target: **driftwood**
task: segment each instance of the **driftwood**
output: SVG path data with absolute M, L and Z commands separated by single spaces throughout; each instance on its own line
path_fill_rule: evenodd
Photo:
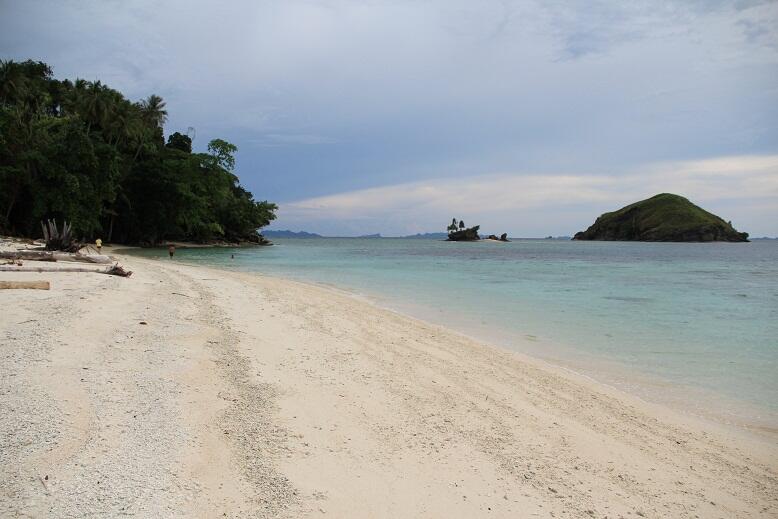
M 65 221 L 61 231 L 58 228 L 55 220 L 49 220 L 46 222 L 41 221 L 41 225 L 47 250 L 57 251 L 76 252 L 83 246 L 73 238 L 72 226 Z
M 64 267 L 60 268 L 56 267 L 28 266 L 0 266 L 0 272 L 76 272 L 97 273 L 120 276 L 123 277 L 129 277 L 132 273 L 131 271 L 127 271 L 117 263 L 111 267 L 99 269 L 94 269 L 83 267 Z
M 50 285 L 49 281 L 0 281 L 0 289 L 37 289 L 48 290 L 50 289 Z
M 24 260 L 45 261 L 71 261 L 102 264 L 107 264 L 112 262 L 111 257 L 104 255 L 89 255 L 77 253 L 69 253 L 45 251 L 21 250 L 15 251 L 0 252 L 0 259 Z

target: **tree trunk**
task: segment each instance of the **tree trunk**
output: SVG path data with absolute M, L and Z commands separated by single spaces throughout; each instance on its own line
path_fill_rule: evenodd
M 107 243 L 111 243 L 112 238 L 112 234 L 115 216 L 116 215 L 112 214 L 110 219 Z
M 107 264 L 112 262 L 111 258 L 105 255 L 89 255 L 77 253 L 70 253 L 22 250 L 20 251 L 0 252 L 0 259 L 22 260 L 45 261 L 55 262 L 56 261 L 73 261 L 89 263 Z
M 0 281 L 0 289 L 37 289 L 48 290 L 50 289 L 50 285 L 49 281 Z
M 128 277 L 133 273 L 125 270 L 117 264 L 109 268 L 95 269 L 84 267 L 66 267 L 62 268 L 54 267 L 41 267 L 19 266 L 0 266 L 0 272 L 75 272 L 96 273 L 121 276 L 122 277 Z
M 9 205 L 6 211 L 5 220 L 8 224 L 10 229 L 10 217 L 11 213 L 16 201 L 20 189 L 20 185 L 18 181 L 15 184 L 13 193 L 10 200 Z

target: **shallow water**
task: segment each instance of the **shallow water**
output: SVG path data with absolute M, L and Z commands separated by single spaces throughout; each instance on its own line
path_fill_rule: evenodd
M 327 238 L 323 239 L 278 239 L 274 247 L 231 249 L 181 249 L 176 254 L 176 260 L 222 266 L 333 285 L 375 298 L 382 304 L 537 357 L 549 359 L 652 400 L 676 404 L 702 414 L 713 414 L 731 421 L 774 428 L 778 421 L 778 241 L 760 241 L 744 244 L 707 244 L 588 242 L 549 240 L 517 240 L 510 243 L 456 243 L 432 240 Z M 148 256 L 165 256 L 164 250 L 144 250 L 139 253 Z

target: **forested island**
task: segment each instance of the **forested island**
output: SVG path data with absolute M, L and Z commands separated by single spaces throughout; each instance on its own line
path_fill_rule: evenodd
M 684 197 L 668 193 L 662 193 L 645 200 L 634 203 L 615 211 L 603 214 L 587 230 L 575 234 L 573 240 L 644 241 L 700 242 L 720 241 L 737 242 L 748 242 L 748 233 L 738 232 L 731 223 L 697 206 Z
M 451 223 L 447 228 L 447 241 L 477 241 L 481 238 L 478 233 L 480 226 L 476 226 L 467 228 L 464 221 L 459 221 L 455 218 L 453 218 Z
M 218 138 L 209 142 L 206 153 L 193 153 L 191 137 L 175 131 L 165 140 L 163 128 L 167 118 L 166 103 L 156 94 L 136 103 L 128 100 L 119 92 L 98 81 L 53 79 L 51 68 L 45 63 L 28 60 L 24 62 L 0 61 L 0 233 L 38 238 L 41 234 L 41 221 L 51 218 L 69 222 L 77 235 L 85 240 L 100 238 L 108 242 L 154 245 L 169 240 L 201 242 L 263 242 L 258 230 L 275 219 L 276 204 L 265 201 L 255 201 L 252 194 L 242 187 L 234 172 L 236 146 Z
M 302 231 L 296 232 L 288 230 L 267 230 L 262 232 L 264 237 L 271 238 L 323 238 L 319 234 Z

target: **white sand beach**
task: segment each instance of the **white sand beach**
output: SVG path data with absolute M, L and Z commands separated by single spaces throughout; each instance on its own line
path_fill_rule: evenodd
M 336 517 L 340 518 L 453 517 L 680 517 L 685 518 L 778 517 L 778 449 L 775 435 L 724 428 L 647 403 L 553 366 L 481 343 L 442 328 L 391 312 L 337 291 L 282 279 L 123 256 L 122 263 L 135 273 L 129 278 L 83 273 L 0 273 L 0 280 L 50 280 L 51 290 L 0 290 L 0 517 Z

